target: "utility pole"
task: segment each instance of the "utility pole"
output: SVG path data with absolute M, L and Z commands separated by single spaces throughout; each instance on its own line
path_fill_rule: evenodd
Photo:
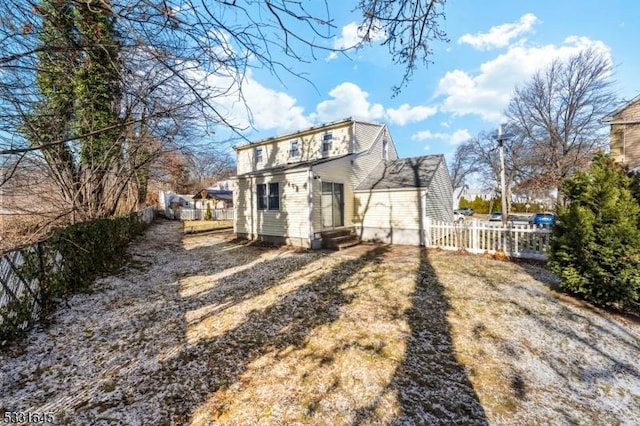
M 498 141 L 500 161 L 500 169 L 501 191 L 501 199 L 502 219 L 502 225 L 506 227 L 508 216 L 506 194 L 505 160 L 504 159 L 504 140 L 508 138 L 506 135 L 503 135 L 503 128 L 501 124 L 498 130 L 498 134 L 496 140 Z

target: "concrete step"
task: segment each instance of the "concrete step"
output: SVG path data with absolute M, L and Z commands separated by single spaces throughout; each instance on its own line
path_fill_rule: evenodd
M 333 230 L 322 233 L 323 238 L 322 239 L 324 248 L 339 250 L 356 245 L 360 243 L 360 241 L 355 232 L 355 228 L 343 228 L 341 229 Z

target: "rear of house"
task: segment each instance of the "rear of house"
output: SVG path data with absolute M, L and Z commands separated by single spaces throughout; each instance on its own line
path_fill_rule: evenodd
M 376 179 L 377 174 L 388 175 L 387 169 L 398 160 L 394 143 L 385 125 L 347 119 L 237 147 L 238 174 L 234 191 L 234 203 L 236 210 L 234 229 L 238 237 L 315 248 L 320 248 L 323 232 L 358 227 L 361 231 L 367 228 L 367 233 L 361 232 L 362 239 L 378 239 L 390 242 L 420 244 L 422 238 L 380 238 L 369 229 L 393 226 L 394 233 L 420 233 L 423 214 L 432 214 L 440 220 L 452 214 L 452 192 L 443 156 L 429 156 L 406 160 L 407 170 L 418 166 L 418 181 L 394 183 L 393 188 L 362 184 Z M 377 210 L 362 211 L 363 200 L 367 202 L 367 196 L 376 199 Z M 398 219 L 406 221 L 408 216 L 414 219 L 395 224 Z M 383 219 L 373 219 L 379 214 Z

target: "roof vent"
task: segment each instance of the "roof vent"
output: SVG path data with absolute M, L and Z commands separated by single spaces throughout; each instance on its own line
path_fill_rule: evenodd
M 404 166 L 405 165 L 405 161 L 396 161 L 389 173 L 394 174 L 396 174 L 400 172 Z

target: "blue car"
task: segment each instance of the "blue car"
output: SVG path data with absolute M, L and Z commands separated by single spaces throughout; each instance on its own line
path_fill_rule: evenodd
M 533 225 L 546 226 L 550 226 L 554 225 L 555 221 L 555 217 L 553 213 L 534 213 L 529 220 L 529 224 Z

